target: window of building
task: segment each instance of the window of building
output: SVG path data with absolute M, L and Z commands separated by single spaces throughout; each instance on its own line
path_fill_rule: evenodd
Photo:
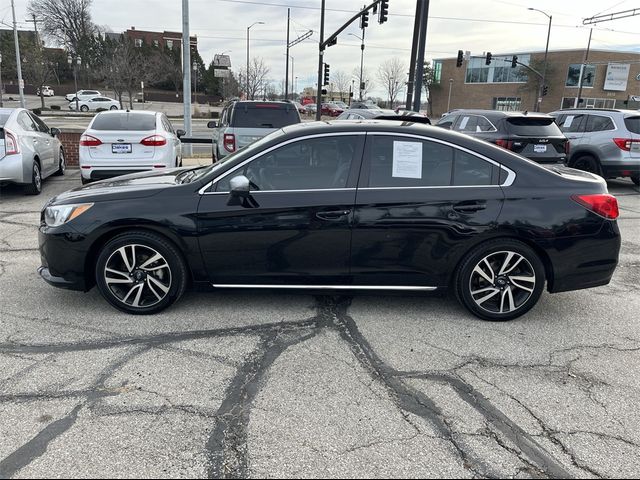
M 159 47 L 159 41 L 157 40 L 153 40 L 153 46 L 155 47 Z
M 615 108 L 616 100 L 609 98 L 587 98 L 583 97 L 581 102 L 578 104 L 578 108 Z M 562 102 L 561 108 L 574 108 L 575 97 L 563 97 Z
M 582 64 L 569 64 L 566 82 L 566 87 L 579 87 L 580 75 Z M 595 65 L 587 65 L 583 70 L 583 78 L 582 87 L 589 88 L 593 87 L 595 81 L 596 67 Z
M 493 109 L 501 111 L 518 111 L 522 110 L 521 97 L 493 97 Z
M 173 49 L 173 40 L 166 40 L 166 47 L 169 49 Z
M 523 67 L 511 68 L 512 56 L 494 56 L 491 65 L 485 65 L 485 57 L 473 57 L 467 62 L 465 82 L 468 83 L 526 83 L 528 79 L 527 69 Z M 519 55 L 518 61 L 524 65 L 528 65 L 530 60 L 530 55 Z
M 143 43 L 143 40 L 139 38 L 135 39 L 135 46 L 138 47 L 142 47 Z

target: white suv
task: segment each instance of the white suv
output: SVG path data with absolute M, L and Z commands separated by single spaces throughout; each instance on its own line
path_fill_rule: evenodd
M 66 100 L 70 102 L 76 100 L 76 96 L 80 101 L 89 100 L 90 98 L 97 97 L 103 95 L 99 91 L 93 90 L 80 90 L 79 92 L 67 94 L 65 97 Z

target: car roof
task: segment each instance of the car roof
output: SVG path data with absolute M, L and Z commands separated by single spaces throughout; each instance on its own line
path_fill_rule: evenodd
M 407 120 L 400 122 L 395 120 L 375 119 L 362 119 L 360 120 L 338 120 L 324 121 L 304 122 L 287 126 L 282 128 L 283 133 L 302 136 L 338 132 L 362 132 L 363 130 L 369 132 L 392 132 L 408 134 L 425 135 L 435 138 L 446 139 L 455 143 L 469 139 L 475 142 L 482 142 L 467 135 L 433 126 Z
M 107 111 L 101 112 L 98 114 L 103 115 L 113 115 L 117 114 L 128 113 L 144 115 L 154 115 L 154 116 L 162 112 L 160 112 L 144 110 L 116 110 L 112 111 Z
M 450 113 L 453 114 L 472 114 L 486 116 L 490 116 L 494 118 L 503 118 L 524 117 L 522 116 L 531 117 L 542 117 L 544 118 L 549 117 L 549 114 L 539 112 L 519 111 L 502 111 L 498 110 L 478 109 L 459 109 Z
M 353 113 L 372 117 L 380 115 L 396 115 L 395 111 L 388 109 L 371 109 L 356 108 L 352 109 L 348 109 L 345 113 L 349 113 L 349 114 Z
M 617 109 L 595 108 L 569 108 L 565 109 L 561 109 L 549 113 L 551 114 L 570 113 L 588 113 L 592 112 L 617 113 L 635 115 L 640 115 L 640 111 L 627 109 Z

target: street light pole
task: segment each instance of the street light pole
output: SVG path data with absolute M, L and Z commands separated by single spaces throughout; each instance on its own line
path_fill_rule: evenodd
M 451 111 L 450 110 L 450 103 L 451 97 L 452 85 L 454 81 L 453 79 L 449 79 L 449 90 L 447 108 L 447 112 Z
M 197 105 L 197 66 L 198 68 L 197 62 L 194 61 L 192 65 L 192 66 L 194 73 L 194 101 Z
M 0 52 L 0 108 L 3 108 L 3 94 L 2 75 L 1 71 L 2 61 L 2 55 Z
M 359 36 L 352 33 L 349 34 L 361 40 L 361 60 L 360 69 L 359 84 L 360 82 L 359 89 L 359 100 L 362 101 L 363 99 L 363 58 L 365 47 L 364 41 L 365 35 L 365 30 L 363 27 L 362 32 L 362 37 Z
M 14 0 L 12 0 L 11 4 L 13 19 L 13 25 L 14 37 L 16 56 L 16 64 L 18 79 L 18 83 L 21 107 L 24 108 L 26 107 L 24 93 L 24 83 L 22 75 L 21 60 L 19 45 L 19 40 L 18 35 L 16 18 Z
M 264 24 L 264 22 L 258 21 L 259 22 L 254 22 L 254 23 L 247 27 L 247 46 L 246 51 L 247 49 L 246 68 L 246 98 L 248 101 L 249 91 L 249 76 L 250 78 L 249 71 L 249 48 L 250 28 L 257 24 Z
M 552 16 L 541 10 L 530 7 L 529 6 L 529 10 L 537 11 L 547 16 L 549 19 L 548 31 L 546 43 L 543 70 L 541 83 L 538 94 L 538 98 L 536 101 L 536 107 L 535 111 L 540 111 L 541 102 L 542 102 L 544 88 L 546 75 L 548 51 L 550 36 L 552 20 Z

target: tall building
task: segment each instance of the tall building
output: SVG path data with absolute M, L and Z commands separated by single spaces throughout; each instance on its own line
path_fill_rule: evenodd
M 457 57 L 433 60 L 434 84 L 430 90 L 432 116 L 438 117 L 448 110 L 459 108 L 511 110 L 535 110 L 536 104 L 540 98 L 540 111 L 547 112 L 562 108 L 573 107 L 579 91 L 580 75 L 582 70 L 582 91 L 579 106 L 589 108 L 640 108 L 640 53 L 599 50 L 590 50 L 586 64 L 583 68 L 585 49 L 549 51 L 545 81 L 547 94 L 539 97 L 540 78 L 529 67 L 542 74 L 544 62 L 544 51 L 493 55 L 490 64 L 486 65 L 486 56 L 475 56 L 463 61 L 462 67 L 456 67 Z M 517 67 L 512 67 L 513 56 L 517 56 Z

